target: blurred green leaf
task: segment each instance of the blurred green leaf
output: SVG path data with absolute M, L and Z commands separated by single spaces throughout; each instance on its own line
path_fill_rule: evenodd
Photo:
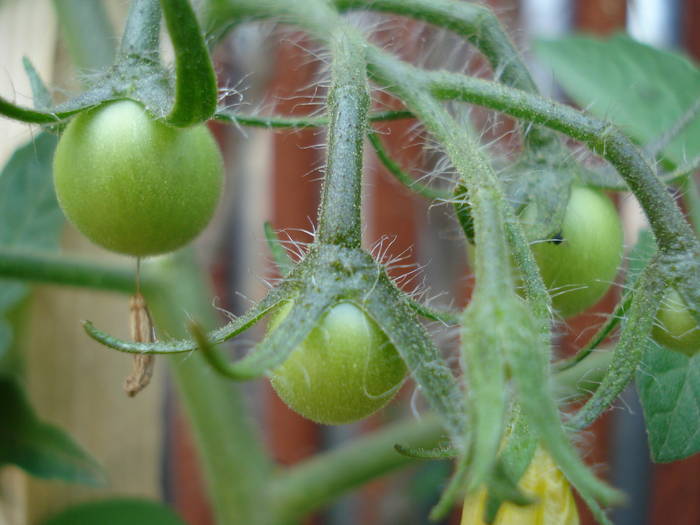
M 700 451 L 700 356 L 689 357 L 663 347 L 648 339 L 641 367 L 637 373 L 636 382 L 643 408 L 648 432 L 651 459 L 656 462 L 668 462 L 683 459 Z
M 92 72 L 109 66 L 114 61 L 114 47 L 116 40 L 108 14 L 103 2 L 99 0 L 54 0 L 54 7 L 57 15 L 62 36 L 74 63 L 80 69 Z
M 700 451 L 700 355 L 692 358 L 662 347 L 649 338 L 645 342 L 645 347 L 642 362 L 636 374 L 636 384 L 643 409 L 648 433 L 650 453 L 652 460 L 656 462 L 668 462 L 682 459 Z M 648 231 L 642 231 L 638 242 L 630 254 L 626 287 L 630 288 L 648 261 L 657 250 L 652 234 Z
M 700 71 L 689 59 L 678 53 L 657 49 L 638 42 L 621 33 L 605 41 L 587 36 L 574 36 L 556 40 L 540 41 L 535 44 L 535 51 L 542 61 L 552 68 L 556 78 L 570 97 L 580 106 L 600 117 L 611 120 L 641 144 L 648 144 L 672 127 L 700 97 Z M 696 119 L 665 148 L 665 158 L 676 165 L 682 164 L 700 150 L 700 119 Z
M 56 479 L 93 485 L 102 485 L 105 481 L 101 467 L 61 429 L 39 420 L 32 409 L 20 384 L 14 377 L 0 377 L 0 420 L 3 424 L 0 428 L 0 464 L 15 464 L 34 476 L 50 479 Z
M 58 246 L 59 237 L 64 221 L 57 203 L 53 187 L 51 164 L 57 138 L 47 133 L 42 133 L 14 153 L 0 174 L 0 248 L 36 250 L 55 250 Z M 11 336 L 12 330 L 6 320 L 7 315 L 28 293 L 29 287 L 21 282 L 0 279 L 0 374 L 10 372 L 2 366 L 9 361 L 6 356 L 12 340 Z
M 70 508 L 42 523 L 42 525 L 187 525 L 174 511 L 160 503 L 153 501 L 134 499 L 115 499 L 92 502 L 79 505 Z
M 29 80 L 33 96 L 33 104 L 35 109 L 44 110 L 48 110 L 52 105 L 52 98 L 48 89 L 28 57 L 23 57 L 23 65 Z
M 58 246 L 58 235 L 63 224 L 62 214 L 58 206 L 53 188 L 51 165 L 57 138 L 51 134 L 42 133 L 15 152 L 0 174 L 0 247 L 5 248 L 21 248 L 54 249 Z
M 38 420 L 17 378 L 17 358 L 12 351 L 16 346 L 13 336 L 21 319 L 21 306 L 30 288 L 20 281 L 0 280 L 0 400 L 0 464 L 10 463 L 19 466 L 34 476 L 97 485 L 105 481 L 98 464 L 59 428 Z M 60 233 L 64 222 L 54 194 L 51 164 L 57 138 L 47 133 L 42 133 L 15 152 L 0 174 L 0 248 L 9 249 L 52 251 L 58 247 Z
M 510 202 L 515 205 L 526 235 L 529 241 L 551 239 L 561 233 L 562 226 L 571 191 L 571 186 L 576 166 L 569 162 L 554 162 L 553 158 L 546 161 L 525 157 L 508 169 L 503 173 Z

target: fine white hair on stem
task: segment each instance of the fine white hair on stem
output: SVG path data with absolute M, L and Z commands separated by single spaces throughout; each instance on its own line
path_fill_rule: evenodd
M 225 316 L 228 320 L 232 322 L 236 320 L 238 316 L 237 316 L 232 312 L 218 305 L 220 299 L 218 296 L 214 296 L 211 302 L 211 306 L 218 312 Z

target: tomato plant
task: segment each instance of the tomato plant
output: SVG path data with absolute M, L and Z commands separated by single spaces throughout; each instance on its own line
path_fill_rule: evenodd
M 364 418 L 388 403 L 395 395 L 406 374 L 405 365 L 385 335 L 371 318 L 358 307 L 350 303 L 341 303 L 331 308 L 283 364 L 271 372 L 271 383 L 282 399 L 297 412 L 314 421 L 326 424 L 342 424 Z M 269 325 L 274 330 L 288 313 L 291 303 L 280 308 Z
M 650 449 L 657 460 L 680 459 L 700 450 L 700 427 L 694 417 L 699 399 L 690 388 L 678 393 L 676 368 L 684 366 L 685 376 L 694 382 L 694 361 L 647 346 L 650 334 L 695 349 L 700 316 L 700 198 L 686 157 L 700 141 L 671 144 L 693 127 L 700 103 L 686 99 L 700 90 L 700 75 L 687 62 L 653 51 L 652 63 L 672 68 L 664 80 L 688 75 L 686 86 L 643 134 L 628 125 L 644 113 L 636 108 L 613 122 L 591 99 L 578 101 L 583 111 L 541 96 L 518 52 L 490 10 L 481 4 L 454 0 L 204 0 L 205 9 L 196 14 L 189 0 L 133 0 L 113 62 L 97 72 L 94 66 L 83 93 L 58 105 L 29 62 L 24 63 L 31 83 L 33 109 L 0 98 L 0 115 L 46 128 L 35 142 L 18 151 L 0 177 L 0 381 L 12 399 L 0 427 L 0 462 L 18 464 L 35 475 L 97 484 L 102 477 L 97 462 L 32 411 L 21 381 L 6 379 L 25 285 L 11 280 L 73 285 L 141 296 L 130 314 L 131 341 L 111 335 L 88 320 L 84 331 L 106 347 L 135 355 L 135 385 L 152 377 L 154 354 L 183 354 L 167 360 L 190 418 L 217 523 L 275 525 L 300 521 L 351 488 L 416 459 L 452 459 L 453 477 L 433 483 L 431 518 L 441 521 L 465 495 L 465 521 L 576 522 L 569 482 L 602 525 L 610 525 L 607 509 L 625 500 L 621 492 L 602 479 L 582 459 L 572 435 L 591 426 L 636 377 L 649 423 Z M 294 258 L 270 224 L 264 225 L 268 244 L 280 276 L 245 312 L 227 313 L 228 323 L 218 324 L 201 271 L 190 250 L 145 261 L 137 283 L 132 269 L 45 253 L 59 244 L 51 175 L 64 213 L 93 241 L 111 250 L 141 257 L 181 247 L 208 223 L 221 191 L 221 156 L 205 125 L 209 120 L 270 129 L 314 128 L 313 137 L 323 137 L 323 182 L 310 241 L 294 244 Z M 460 225 L 474 252 L 474 289 L 462 311 L 435 307 L 401 287 L 412 274 L 392 256 L 391 241 L 367 251 L 365 145 L 402 185 L 435 203 L 455 204 Z M 242 21 L 282 22 L 308 34 L 329 67 L 318 69 L 324 101 L 314 115 L 263 115 L 243 109 L 261 106 L 243 93 L 220 89 L 209 50 Z M 244 390 L 229 383 L 269 378 L 282 399 L 306 417 L 329 425 L 357 421 L 387 404 L 407 376 L 426 403 L 412 405 L 412 416 L 292 466 L 278 465 L 257 434 Z M 425 65 L 395 54 L 360 16 L 349 22 L 343 15 L 349 9 L 379 10 L 437 25 L 474 45 L 490 63 L 493 78 Z M 592 336 L 573 356 L 561 359 L 551 344 L 558 321 L 596 303 L 615 279 L 622 251 L 621 227 L 613 204 L 603 191 L 632 192 L 648 217 L 651 232 L 630 253 L 624 297 Z M 380 136 L 386 121 L 409 119 L 437 153 L 422 167 L 444 179 L 435 183 L 418 180 L 396 161 Z M 267 192 L 267 163 L 244 163 L 253 172 L 228 211 L 232 218 L 219 241 L 237 246 L 254 196 Z M 457 107 L 463 102 L 518 120 L 507 148 L 488 148 L 490 132 Z M 642 110 L 676 87 L 646 85 L 650 66 L 633 82 L 625 76 L 620 99 L 604 99 L 606 108 L 623 108 L 640 93 Z M 611 48 L 625 51 L 611 73 L 574 78 L 574 92 L 584 96 L 649 54 L 623 40 Z M 270 329 L 240 356 L 224 348 L 230 341 L 271 315 Z M 658 306 L 670 284 L 683 299 L 683 323 Z M 162 18 L 172 45 L 174 64 L 162 64 L 160 40 Z M 233 276 L 219 287 L 238 310 L 230 290 L 251 290 Z M 687 221 L 668 186 L 680 185 L 692 221 Z M 53 133 L 65 128 L 52 165 Z M 375 194 L 374 205 L 393 211 L 394 203 Z M 72 32 L 84 51 L 93 49 L 80 31 Z M 387 92 L 398 110 L 379 106 Z M 447 291 L 462 269 L 442 280 Z M 57 9 L 76 9 L 72 2 L 54 2 Z M 270 163 L 281 178 L 287 163 Z M 266 190 L 247 192 L 253 180 Z
M 700 328 L 697 322 L 692 316 L 676 291 L 672 290 L 666 294 L 656 315 L 656 322 L 652 331 L 652 335 L 656 342 L 670 349 L 692 356 L 700 351 Z
M 66 215 L 77 228 L 94 242 L 110 250 L 134 256 L 154 255 L 171 251 L 184 245 L 197 235 L 209 222 L 219 199 L 223 181 L 221 156 L 215 141 L 204 124 L 188 128 L 175 128 L 152 118 L 138 102 L 121 100 L 85 111 L 70 122 L 57 146 L 54 162 L 54 181 L 59 202 Z
M 622 258 L 622 228 L 617 212 L 609 198 L 597 190 L 575 185 L 572 190 L 560 232 L 553 238 L 534 243 L 532 249 L 544 281 L 551 294 L 554 308 L 564 317 L 575 315 L 595 304 L 605 293 L 613 282 Z

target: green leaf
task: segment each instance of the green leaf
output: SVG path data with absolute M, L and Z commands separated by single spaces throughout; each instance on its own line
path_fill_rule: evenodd
M 57 140 L 55 136 L 43 133 L 16 151 L 0 174 L 0 247 L 9 248 L 54 249 L 58 247 L 59 234 L 63 225 L 62 214 L 57 204 L 52 181 L 52 157 Z
M 0 464 L 15 464 L 34 476 L 50 479 L 56 479 L 93 485 L 102 485 L 105 481 L 102 470 L 92 457 L 88 454 L 60 429 L 39 420 L 32 409 L 19 382 L 14 378 L 0 376 L 0 422 Z
M 636 383 L 642 405 L 647 427 L 651 457 L 654 462 L 668 462 L 683 459 L 700 451 L 700 354 L 691 358 L 660 346 L 650 339 L 647 343 L 641 367 L 637 374 Z
M 535 51 L 542 60 L 553 69 L 556 78 L 574 101 L 595 115 L 612 121 L 643 145 L 653 142 L 665 131 L 671 128 L 678 120 L 697 100 L 700 93 L 700 71 L 690 60 L 678 53 L 653 48 L 621 34 L 604 41 L 583 35 L 548 41 L 540 41 L 535 44 Z M 665 148 L 665 158 L 676 165 L 683 164 L 691 152 L 700 151 L 700 119 L 696 119 Z
M 13 334 L 18 322 L 17 310 L 28 292 L 28 287 L 21 281 L 0 280 L 0 400 L 0 463 L 14 463 L 35 476 L 96 485 L 104 482 L 102 471 L 95 461 L 57 427 L 38 420 L 17 380 L 9 374 L 16 372 L 13 356 Z M 29 143 L 16 151 L 0 174 L 0 247 L 42 251 L 52 251 L 58 247 L 60 233 L 64 223 L 53 189 L 51 162 L 57 139 L 48 133 L 42 133 Z
M 41 110 L 46 110 L 52 106 L 52 99 L 48 89 L 31 62 L 28 57 L 23 57 L 23 65 L 30 82 L 33 96 L 33 103 L 35 108 Z
M 651 339 L 646 340 L 641 364 L 636 375 L 636 383 L 646 422 L 651 457 L 654 462 L 668 462 L 682 459 L 700 451 L 700 356 L 691 358 L 660 346 Z M 626 283 L 627 289 L 631 287 L 643 268 L 656 251 L 656 247 L 653 237 L 649 231 L 643 231 L 629 257 L 630 261 Z
M 187 525 L 184 521 L 170 508 L 158 502 L 138 499 L 114 499 L 85 503 L 70 508 L 42 523 L 42 525 L 171 525 Z
M 42 133 L 29 143 L 16 151 L 0 174 L 0 248 L 19 248 L 33 250 L 51 250 L 57 248 L 59 236 L 63 223 L 63 219 L 54 194 L 51 172 L 51 162 L 57 138 L 46 133 Z M 6 356 L 12 342 L 12 328 L 6 320 L 7 314 L 28 294 L 28 288 L 22 281 L 0 280 L 0 323 L 4 336 L 0 338 L 0 373 L 7 372 L 6 364 L 14 362 Z
M 575 164 L 568 162 L 553 162 L 549 160 L 545 161 L 526 157 L 515 164 L 504 173 L 507 185 L 508 197 L 519 215 L 528 240 L 536 240 L 551 239 L 561 234 L 561 230 L 571 191 L 571 187 L 574 171 L 578 170 Z

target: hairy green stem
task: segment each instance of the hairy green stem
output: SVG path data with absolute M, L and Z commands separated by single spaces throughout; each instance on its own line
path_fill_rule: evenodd
M 301 117 L 263 116 L 243 115 L 228 111 L 221 111 L 214 114 L 214 119 L 219 121 L 240 124 L 246 126 L 283 129 L 316 127 L 327 126 L 329 120 L 325 117 Z M 448 199 L 452 196 L 448 192 L 432 188 L 412 179 L 390 156 L 382 144 L 377 132 L 370 131 L 368 137 L 379 159 L 391 174 L 402 184 L 411 190 L 430 199 Z M 402 110 L 392 110 L 368 115 L 368 122 L 380 122 L 414 117 L 410 112 Z
M 62 112 L 48 112 L 35 110 L 14 104 L 0 96 L 0 115 L 18 121 L 37 124 L 57 124 L 62 120 L 66 119 L 82 110 L 83 108 L 74 110 Z
M 442 99 L 457 99 L 493 108 L 515 117 L 550 127 L 585 143 L 594 151 L 610 162 L 618 171 L 638 199 L 647 214 L 660 247 L 664 251 L 683 251 L 691 247 L 696 248 L 698 242 L 689 239 L 689 229 L 675 203 L 636 146 L 613 125 L 585 114 L 573 108 L 536 95 L 513 89 L 490 81 L 444 72 L 422 72 L 422 76 L 434 95 Z
M 330 38 L 333 30 L 344 24 L 337 10 L 328 2 L 324 0 L 307 0 L 303 2 L 284 0 L 209 0 L 205 13 L 206 19 L 203 25 L 208 28 L 211 34 L 217 34 L 226 29 L 230 29 L 232 25 L 244 21 L 257 20 L 273 18 L 281 22 L 297 25 L 302 27 L 316 38 L 326 41 Z
M 614 191 L 628 191 L 629 187 L 624 181 L 620 180 L 618 174 L 612 166 L 608 165 L 601 170 L 595 170 L 587 169 L 582 172 L 584 182 L 589 185 L 603 189 Z M 665 184 L 680 183 L 684 183 L 688 179 L 692 179 L 694 173 L 700 170 L 700 154 L 686 163 L 669 172 L 659 175 L 660 180 Z
M 482 159 L 475 144 L 460 129 L 443 106 L 433 98 L 425 81 L 424 74 L 375 48 L 369 48 L 368 53 L 370 74 L 404 101 L 442 145 L 467 187 L 473 211 L 477 244 L 485 257 L 476 267 L 478 284 L 470 309 L 488 308 L 488 302 L 476 301 L 481 297 L 501 303 L 501 308 L 482 330 L 494 330 L 501 335 L 497 342 L 509 366 L 519 394 L 518 399 L 535 432 L 574 486 L 594 503 L 612 504 L 620 501 L 621 495 L 596 477 L 583 463 L 564 432 L 548 381 L 549 353 L 547 299 L 533 298 L 531 310 L 520 303 L 511 286 L 502 286 L 510 277 L 504 236 L 508 225 L 514 251 L 522 250 L 526 257 L 532 257 L 522 230 L 512 216 L 512 209 L 503 197 L 491 167 Z M 494 453 L 488 440 L 497 437 L 498 414 L 502 411 L 501 401 L 488 389 L 473 394 L 476 406 L 481 409 L 482 395 L 489 394 L 488 402 L 495 414 L 480 412 L 479 428 L 485 423 L 491 428 L 478 429 L 472 456 L 481 468 L 476 474 L 489 472 L 488 456 Z M 458 463 L 457 472 L 441 503 L 445 502 L 461 482 L 468 463 L 464 459 Z M 534 275 L 525 277 L 544 295 L 541 277 L 535 269 Z M 468 486 L 474 490 L 480 479 L 473 479 Z M 470 385 L 477 384 L 470 377 Z M 487 236 L 490 231 L 497 236 Z M 491 297 L 494 292 L 502 294 Z
M 453 165 L 462 177 L 461 183 L 467 187 L 478 250 L 476 256 L 477 285 L 472 300 L 463 317 L 462 340 L 463 367 L 468 373 L 469 395 L 470 432 L 464 436 L 466 454 L 458 462 L 455 474 L 431 516 L 439 517 L 449 508 L 465 482 L 468 490 L 475 490 L 488 479 L 495 465 L 498 448 L 502 435 L 508 395 L 505 385 L 506 358 L 511 351 L 501 328 L 503 322 L 516 322 L 511 317 L 519 318 L 520 304 L 515 292 L 506 235 L 507 224 L 524 251 L 529 249 L 521 229 L 507 214 L 510 207 L 503 195 L 493 169 L 481 153 L 473 136 L 457 124 L 443 105 L 432 96 L 415 70 L 372 46 L 368 51 L 370 75 L 404 101 L 407 106 L 423 123 L 428 131 L 440 142 Z M 537 322 L 542 339 L 532 347 L 537 353 L 548 348 L 548 296 L 537 270 L 531 281 L 541 286 L 540 300 L 533 298 L 533 309 L 538 313 Z
M 502 215 L 498 218 L 510 242 L 510 247 L 524 274 L 527 292 L 544 340 L 549 341 L 549 295 L 538 271 L 524 234 L 501 190 L 493 169 L 485 160 L 472 136 L 458 125 L 443 106 L 435 100 L 427 90 L 424 77 L 427 73 L 400 61 L 387 53 L 371 45 L 367 50 L 369 71 L 372 76 L 401 98 L 442 145 L 456 169 L 462 174 L 473 208 L 487 201 L 495 202 Z M 492 273 L 494 286 L 499 286 L 508 258 L 505 251 L 496 253 L 483 253 L 484 260 L 489 262 L 484 264 L 484 270 Z M 476 236 L 485 240 L 486 250 L 496 249 L 491 232 L 483 230 Z
M 214 120 L 231 123 L 236 123 L 245 126 L 282 129 L 295 128 L 324 127 L 328 125 L 328 119 L 326 116 L 318 117 L 289 117 L 276 115 L 270 116 L 261 116 L 240 114 L 232 111 L 219 111 L 213 117 Z M 402 119 L 413 118 L 412 114 L 405 110 L 388 110 L 369 114 L 368 119 L 369 122 L 377 122 L 397 120 Z
M 628 138 L 608 122 L 596 119 L 574 109 L 527 92 L 496 83 L 449 72 L 430 72 L 417 70 L 370 46 L 367 50 L 370 67 L 378 78 L 385 77 L 391 67 L 409 73 L 408 77 L 429 88 L 432 93 L 440 98 L 464 100 L 502 111 L 512 116 L 559 131 L 584 142 L 595 152 L 607 159 L 618 171 L 640 202 L 649 219 L 665 259 L 661 269 L 676 286 L 695 317 L 700 321 L 700 244 L 693 234 L 673 200 L 646 160 Z M 338 16 L 325 4 L 303 9 L 292 3 L 281 0 L 264 0 L 260 3 L 253 0 L 212 0 L 210 12 L 214 23 L 245 17 L 277 17 L 285 21 L 299 25 L 321 40 L 327 40 L 329 28 L 338 23 Z M 517 254 L 528 256 L 517 241 L 513 246 Z M 403 78 L 397 77 L 395 83 L 400 86 Z M 448 146 L 452 141 L 448 139 L 444 145 Z
M 326 168 L 318 220 L 319 228 L 318 239 L 320 243 L 336 244 L 351 248 L 359 248 L 361 244 L 361 188 L 363 157 L 363 143 L 367 128 L 367 114 L 370 103 L 369 90 L 367 82 L 365 60 L 362 52 L 362 40 L 357 34 L 340 26 L 331 41 L 331 49 L 333 54 L 332 73 L 332 84 L 328 97 L 328 113 L 330 117 L 328 136 Z
M 513 87 L 534 93 L 538 91 L 521 57 L 496 16 L 489 8 L 475 3 L 453 0 L 333 0 L 336 7 L 341 10 L 362 9 L 402 15 L 427 22 L 452 31 L 468 40 L 481 51 L 491 64 L 496 80 Z M 557 136 L 547 129 L 532 125 L 524 131 L 527 142 L 536 149 L 552 144 L 557 145 L 559 141 Z
M 147 57 L 153 60 L 157 60 L 159 55 L 161 10 L 160 5 L 157 0 L 135 0 L 131 3 L 119 51 L 120 58 L 124 60 L 128 57 L 139 58 Z
M 600 349 L 596 351 L 593 351 L 587 359 L 580 361 L 567 368 L 553 374 L 554 384 L 553 390 L 556 397 L 567 402 L 572 402 L 581 398 L 588 397 L 597 389 L 607 373 L 613 357 L 613 351 Z
M 658 264 L 656 260 L 652 260 L 643 271 L 635 285 L 635 293 L 629 310 L 629 314 L 619 341 L 614 350 L 608 372 L 594 394 L 575 415 L 570 422 L 571 427 L 578 430 L 586 427 L 593 423 L 614 401 L 632 379 L 641 359 L 646 340 L 649 336 L 652 328 L 655 315 L 661 301 L 666 286 L 662 275 L 658 270 Z
M 608 317 L 605 323 L 601 326 L 593 337 L 589 340 L 587 344 L 583 347 L 572 357 L 558 361 L 555 365 L 555 369 L 563 372 L 579 363 L 589 356 L 612 332 L 622 320 L 631 303 L 633 294 L 628 293 L 620 300 L 615 309 Z
M 350 444 L 312 458 L 280 474 L 269 487 L 269 496 L 279 523 L 295 523 L 306 514 L 325 505 L 342 494 L 380 476 L 405 466 L 415 463 L 416 459 L 399 454 L 393 447 L 398 443 L 412 447 L 433 447 L 445 436 L 441 421 L 435 416 L 429 415 L 419 420 L 402 422 L 391 425 L 369 435 L 355 440 Z
M 372 131 L 368 135 L 368 139 L 373 147 L 378 158 L 389 172 L 396 178 L 396 180 L 410 190 L 432 200 L 438 199 L 447 200 L 451 198 L 451 193 L 440 189 L 436 189 L 415 180 L 402 169 L 391 157 L 384 147 L 379 136 L 376 132 Z
M 406 298 L 407 305 L 419 315 L 427 319 L 440 322 L 447 326 L 454 326 L 459 324 L 460 312 L 442 309 L 438 309 L 430 307 L 409 297 Z
M 422 72 L 423 79 L 429 84 L 432 93 L 443 99 L 457 99 L 472 102 L 499 110 L 516 117 L 551 127 L 585 143 L 595 152 L 610 162 L 626 182 L 644 209 L 659 246 L 661 257 L 659 269 L 668 281 L 674 285 L 696 319 L 700 320 L 700 243 L 675 202 L 640 151 L 626 136 L 610 123 L 594 118 L 572 108 L 541 97 L 484 80 L 443 72 Z

